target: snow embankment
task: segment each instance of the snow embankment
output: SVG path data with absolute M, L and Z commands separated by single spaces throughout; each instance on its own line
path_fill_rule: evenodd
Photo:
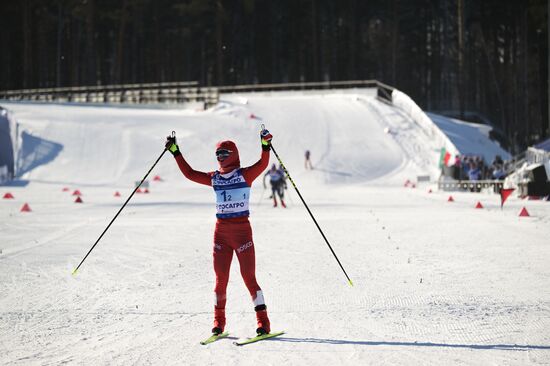
M 263 123 L 275 135 L 273 145 L 290 172 L 304 172 L 304 152 L 309 150 L 316 171 L 307 178 L 333 184 L 370 182 L 374 184 L 401 184 L 404 179 L 413 178 L 417 175 L 430 175 L 434 180 L 439 175 L 438 164 L 441 147 L 452 153 L 473 152 L 492 156 L 496 151 L 506 158 L 506 153 L 489 140 L 486 131 L 458 121 L 427 116 L 409 97 L 396 89 L 393 94 L 394 105 L 388 105 L 376 99 L 375 89 L 350 89 L 346 90 L 223 94 L 219 105 L 208 111 L 200 111 L 155 109 L 13 103 L 5 104 L 19 121 L 20 149 L 17 163 L 19 179 L 54 183 L 59 182 L 93 185 L 126 184 L 139 179 L 162 150 L 164 137 L 175 130 L 183 153 L 195 169 L 210 171 L 217 168 L 212 158 L 215 144 L 222 139 L 233 139 L 239 147 L 243 165 L 252 164 L 257 158 L 259 128 Z M 158 168 L 163 174 L 174 175 L 167 164 L 161 161 Z M 475 149 L 464 143 L 476 143 Z

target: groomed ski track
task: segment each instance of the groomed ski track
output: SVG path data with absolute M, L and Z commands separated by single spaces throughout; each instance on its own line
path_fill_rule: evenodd
M 430 147 L 429 138 L 401 111 L 376 100 L 372 91 L 329 93 L 287 93 L 224 95 L 219 105 L 208 112 L 52 105 L 4 104 L 33 136 L 63 145 L 57 157 L 22 176 L 29 184 L 0 188 L 1 195 L 9 191 L 16 199 L 0 200 L 0 365 L 98 364 L 103 365 L 311 365 L 332 364 L 355 365 L 545 365 L 550 364 L 550 208 L 547 202 L 520 200 L 513 195 L 501 211 L 498 197 L 489 193 L 452 193 L 455 203 L 446 202 L 449 194 L 427 185 L 404 189 L 403 182 L 420 174 L 433 174 L 432 163 L 439 153 Z M 151 175 L 161 175 L 163 182 L 150 182 L 151 193 L 135 196 L 75 276 L 71 272 L 161 152 L 165 136 L 175 129 L 181 150 L 194 169 L 215 170 L 214 145 L 221 138 L 236 140 L 243 165 L 253 164 L 260 154 L 258 132 L 261 122 L 274 134 L 274 145 L 355 285 L 351 288 L 309 216 L 290 187 L 287 193 L 288 209 L 273 209 L 259 177 L 252 188 L 251 215 L 257 259 L 257 278 L 264 291 L 273 328 L 287 330 L 283 336 L 241 348 L 233 345 L 234 337 L 248 337 L 256 330 L 252 305 L 234 260 L 228 289 L 227 328 L 231 336 L 204 347 L 199 344 L 211 330 L 214 279 L 211 260 L 214 220 L 214 196 L 210 189 L 185 180 L 170 155 L 165 157 Z M 304 150 L 310 149 L 315 171 L 304 171 Z M 75 204 L 71 191 L 81 189 L 84 204 Z M 525 205 L 532 217 L 521 218 L 516 215 Z M 30 203 L 32 213 L 18 212 L 24 202 Z M 486 207 L 480 211 L 473 208 L 478 200 Z M 117 190 L 123 197 L 112 197 Z

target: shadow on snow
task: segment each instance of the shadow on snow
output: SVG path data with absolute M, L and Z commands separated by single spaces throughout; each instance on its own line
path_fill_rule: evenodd
M 378 341 L 362 341 L 344 340 L 328 339 L 306 338 L 296 338 L 281 337 L 272 339 L 272 341 L 286 342 L 305 343 L 334 344 L 352 345 L 373 346 L 387 346 L 410 347 L 429 347 L 452 348 L 478 349 L 481 350 L 503 350 L 516 351 L 539 350 L 550 350 L 550 346 L 538 345 L 499 344 L 457 344 L 445 343 L 423 342 L 400 342 Z
M 22 143 L 17 162 L 18 167 L 17 172 L 17 176 L 19 177 L 41 165 L 47 164 L 56 158 L 63 148 L 63 145 L 34 136 L 26 132 L 21 133 Z

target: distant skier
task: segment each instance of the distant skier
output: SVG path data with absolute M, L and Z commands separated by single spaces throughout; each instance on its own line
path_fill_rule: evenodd
M 222 334 L 226 324 L 225 310 L 226 300 L 226 293 L 233 254 L 235 252 L 240 264 L 240 271 L 246 286 L 252 298 L 255 308 L 258 328 L 256 333 L 261 334 L 270 333 L 270 324 L 262 291 L 256 280 L 255 273 L 255 253 L 252 235 L 252 230 L 248 219 L 250 190 L 252 183 L 268 166 L 270 147 L 272 136 L 265 128 L 260 134 L 262 146 L 261 159 L 251 166 L 241 169 L 238 149 L 233 141 L 221 141 L 216 146 L 216 155 L 219 166 L 218 170 L 209 173 L 197 171 L 191 168 L 182 155 L 174 137 L 168 137 L 165 146 L 173 155 L 183 175 L 192 181 L 213 187 L 216 195 L 217 222 L 214 234 L 213 257 L 213 262 L 216 279 L 213 334 Z
M 281 166 L 278 170 L 274 163 L 270 170 L 264 175 L 263 180 L 263 185 L 265 190 L 266 186 L 265 180 L 268 175 L 270 178 L 270 182 L 272 193 L 273 203 L 273 207 L 277 207 L 277 201 L 276 197 L 278 194 L 282 208 L 286 208 L 286 205 L 284 201 L 284 191 L 286 188 L 285 174 Z
M 312 164 L 310 158 L 310 152 L 311 151 L 307 150 L 305 152 L 305 168 L 307 171 L 308 167 L 310 170 L 313 170 Z

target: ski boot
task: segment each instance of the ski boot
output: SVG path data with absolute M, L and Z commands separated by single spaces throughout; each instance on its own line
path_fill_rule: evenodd
M 281 199 L 281 205 L 284 209 L 285 208 L 287 207 L 284 201 Z
M 226 320 L 225 315 L 225 309 L 223 309 L 215 308 L 214 322 L 212 330 L 212 333 L 218 335 L 224 332 L 225 325 Z
M 255 307 L 257 322 L 258 327 L 255 332 L 259 335 L 267 334 L 270 333 L 270 322 L 267 313 L 266 306 L 265 304 L 263 305 L 259 305 Z

